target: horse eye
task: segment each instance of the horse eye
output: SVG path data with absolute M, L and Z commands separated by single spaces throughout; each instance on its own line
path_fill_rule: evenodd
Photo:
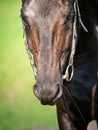
M 21 13 L 21 17 L 23 25 L 25 26 L 29 25 L 28 24 L 27 18 L 23 15 L 25 14 Z
M 22 19 L 22 22 L 24 26 L 28 26 L 28 22 L 24 19 Z

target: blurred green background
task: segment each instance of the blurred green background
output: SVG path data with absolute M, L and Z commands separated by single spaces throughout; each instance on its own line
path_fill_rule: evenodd
M 57 127 L 57 123 L 55 105 L 54 107 L 48 106 L 42 106 L 38 100 L 34 96 L 32 91 L 32 87 L 35 81 L 34 80 L 32 68 L 30 66 L 28 57 L 26 53 L 24 42 L 22 35 L 23 30 L 22 29 L 21 19 L 20 16 L 21 0 L 0 0 L 0 130 L 35 130 L 37 126 L 37 128 L 41 129 L 49 127 Z

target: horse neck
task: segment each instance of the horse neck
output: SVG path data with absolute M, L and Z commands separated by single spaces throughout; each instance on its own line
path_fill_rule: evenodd
M 85 32 L 85 31 L 81 26 L 78 34 L 78 41 L 76 51 L 75 59 L 77 62 L 77 59 L 80 59 L 80 56 L 82 61 L 83 59 L 83 63 L 84 62 L 88 60 L 90 60 L 89 56 L 90 58 L 90 55 L 93 59 L 94 55 L 95 55 L 96 58 L 96 53 L 98 52 L 96 48 L 98 48 L 98 43 L 97 38 L 95 34 L 96 17 L 97 13 L 97 8 L 95 8 L 95 4 L 96 0 L 93 0 L 89 2 L 88 0 L 78 0 L 80 9 L 80 13 L 81 13 L 82 20 L 88 31 L 89 32 Z M 78 56 L 79 58 L 77 58 Z

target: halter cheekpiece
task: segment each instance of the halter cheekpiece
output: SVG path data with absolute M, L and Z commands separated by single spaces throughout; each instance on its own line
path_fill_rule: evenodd
M 63 79 L 68 80 L 66 81 L 71 81 L 72 78 L 74 73 L 74 58 L 77 44 L 78 38 L 78 33 L 77 28 L 78 30 L 77 25 L 79 20 L 80 25 L 81 25 L 85 32 L 88 32 L 87 28 L 85 26 L 82 21 L 80 12 L 79 5 L 77 0 L 75 0 L 74 5 L 74 14 L 75 12 L 73 27 L 73 33 L 72 44 L 71 51 L 70 55 L 69 62 L 64 75 L 63 74 Z M 71 71 L 70 73 L 69 75 L 69 71 Z

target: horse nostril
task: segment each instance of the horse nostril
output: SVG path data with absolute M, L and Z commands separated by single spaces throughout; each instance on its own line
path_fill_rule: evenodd
M 58 96 L 60 90 L 59 85 L 59 83 L 57 86 L 57 90 L 55 94 L 55 97 L 54 98 Z
M 36 84 L 33 86 L 33 91 L 35 96 L 39 98 L 38 87 Z
M 57 90 L 54 98 L 54 102 L 56 102 L 62 95 L 62 89 L 61 85 L 57 84 Z

